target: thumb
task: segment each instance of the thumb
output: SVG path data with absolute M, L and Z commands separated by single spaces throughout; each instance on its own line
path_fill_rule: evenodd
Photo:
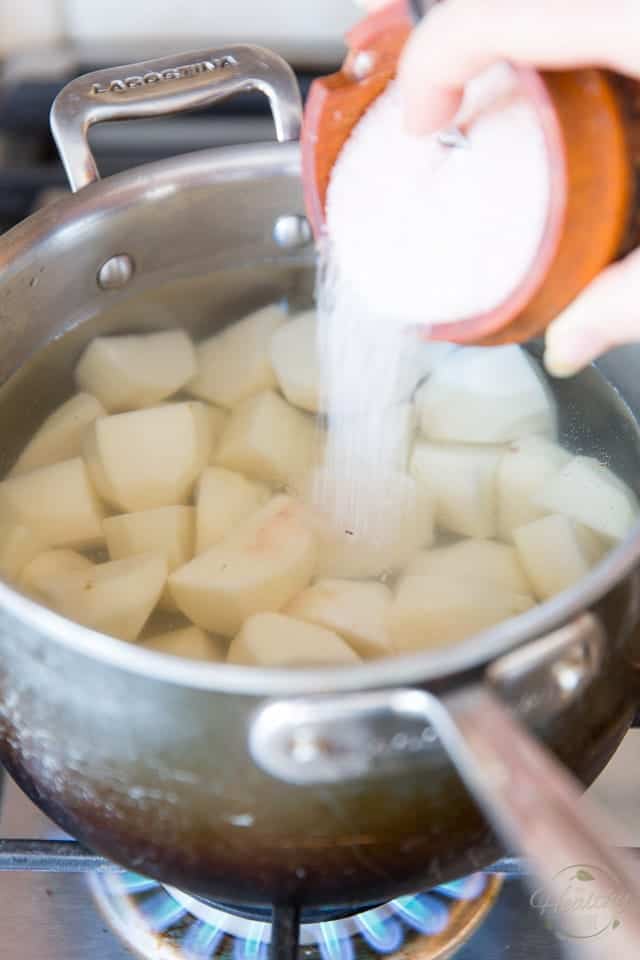
M 640 249 L 625 260 L 610 267 L 591 283 L 587 288 L 548 328 L 546 336 L 545 366 L 552 375 L 565 378 L 576 373 L 602 354 L 616 346 L 640 340 Z

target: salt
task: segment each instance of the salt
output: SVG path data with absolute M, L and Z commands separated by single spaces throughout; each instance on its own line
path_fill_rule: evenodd
M 434 324 L 459 320 L 492 309 L 508 298 L 532 264 L 544 231 L 550 195 L 550 175 L 545 141 L 536 113 L 518 89 L 513 69 L 501 64 L 491 67 L 469 85 L 457 123 L 469 138 L 467 148 L 446 147 L 437 136 L 415 136 L 405 131 L 400 91 L 393 82 L 356 126 L 335 164 L 327 194 L 327 230 L 337 264 L 366 303 L 399 322 Z
M 395 421 L 390 414 L 402 399 L 408 398 L 417 375 L 412 359 L 415 340 L 385 316 L 370 309 L 340 269 L 328 247 L 318 290 L 318 323 L 321 407 L 326 413 L 328 426 L 323 465 L 317 476 L 314 499 L 332 525 L 334 535 L 346 531 L 359 540 L 367 540 L 382 551 L 393 535 L 392 528 L 400 524 L 408 506 L 404 496 L 390 497 L 396 475 L 407 466 L 401 462 L 402 432 L 394 429 Z
M 462 148 L 444 146 L 437 136 L 416 137 L 405 131 L 398 87 L 392 83 L 357 125 L 335 164 L 327 194 L 327 241 L 318 292 L 321 392 L 329 426 L 323 467 L 315 478 L 314 501 L 331 523 L 334 534 L 344 530 L 382 550 L 416 504 L 410 487 L 397 485 L 400 440 L 390 425 L 390 413 L 399 401 L 409 399 L 418 381 L 429 372 L 428 346 L 442 350 L 442 345 L 421 346 L 416 327 L 457 320 L 494 308 L 512 292 L 533 261 L 545 227 L 550 185 L 544 138 L 532 107 L 517 93 L 512 68 L 502 64 L 488 70 L 470 85 L 456 123 L 463 128 L 469 146 Z

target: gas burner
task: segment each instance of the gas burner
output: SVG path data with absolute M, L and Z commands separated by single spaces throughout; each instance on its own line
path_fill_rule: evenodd
M 502 885 L 500 877 L 475 874 L 468 878 L 443 885 L 429 892 L 403 897 L 361 913 L 339 919 L 306 923 L 301 925 L 299 956 L 305 960 L 351 960 L 398 954 L 404 960 L 447 960 L 469 939 L 485 918 L 496 900 Z M 93 874 L 89 881 L 92 893 L 105 919 L 129 948 L 144 960 L 203 960 L 215 957 L 237 960 L 267 960 L 271 931 L 270 923 L 256 919 L 248 919 L 132 873 L 114 874 Z

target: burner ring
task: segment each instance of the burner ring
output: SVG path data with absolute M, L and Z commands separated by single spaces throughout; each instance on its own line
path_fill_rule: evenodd
M 341 919 L 307 923 L 301 926 L 300 957 L 307 960 L 376 960 L 383 954 L 394 960 L 449 960 L 481 925 L 498 898 L 503 882 L 499 876 L 476 874 L 469 878 L 439 887 L 429 893 L 399 898 L 389 903 Z M 93 896 L 105 920 L 130 950 L 144 960 L 208 960 L 217 956 L 232 957 L 236 960 L 267 960 L 271 924 L 257 919 L 247 919 L 201 900 L 134 874 L 104 874 L 91 875 L 89 883 Z

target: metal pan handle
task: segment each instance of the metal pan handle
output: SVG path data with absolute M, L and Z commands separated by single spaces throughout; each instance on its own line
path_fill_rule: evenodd
M 301 97 L 295 75 L 287 62 L 271 51 L 254 45 L 235 45 L 214 49 L 210 48 L 98 71 L 76 78 L 63 88 L 53 103 L 50 120 L 52 132 L 72 190 L 75 192 L 100 178 L 88 141 L 91 125 L 107 121 L 146 118 L 196 109 L 245 91 L 258 90 L 268 98 L 274 119 L 277 139 L 282 142 L 299 139 L 302 113 Z
M 505 846 L 518 851 L 527 859 L 530 869 L 531 905 L 552 923 L 564 941 L 565 956 L 581 960 L 635 960 L 640 942 L 640 875 L 636 865 L 614 845 L 618 830 L 605 813 L 582 796 L 582 786 L 526 732 L 512 714 L 485 685 L 445 704 L 452 724 L 442 723 L 438 730 L 456 767 Z
M 543 710 L 552 709 L 557 696 L 566 705 L 582 693 L 600 671 L 606 638 L 598 619 L 587 613 L 564 628 L 493 663 L 484 682 L 439 699 L 422 689 L 392 690 L 276 702 L 267 705 L 256 716 L 250 734 L 250 748 L 255 761 L 274 777 L 298 784 L 327 783 L 406 772 L 439 739 L 474 798 L 507 848 L 519 852 L 530 862 L 531 882 L 540 907 L 552 911 L 573 881 L 603 909 L 611 930 L 593 930 L 594 936 L 582 938 L 580 929 L 566 940 L 566 954 L 594 960 L 636 960 L 640 939 L 640 875 L 615 847 L 615 828 L 604 815 L 582 797 L 582 787 L 528 732 L 502 700 L 516 698 L 524 704 L 533 699 Z M 544 699 L 527 696 L 542 687 L 547 692 Z M 596 935 L 610 932 L 615 939 Z

